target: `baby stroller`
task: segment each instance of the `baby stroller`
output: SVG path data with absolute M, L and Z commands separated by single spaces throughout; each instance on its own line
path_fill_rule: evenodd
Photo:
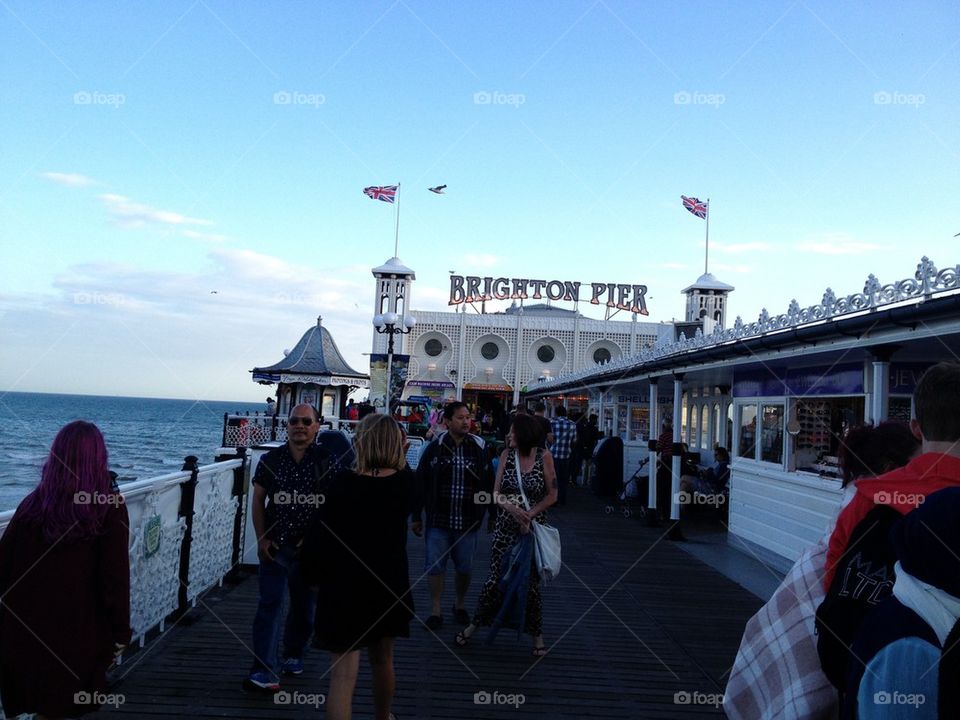
M 629 518 L 634 514 L 634 502 L 640 495 L 640 482 L 646 479 L 645 467 L 649 461 L 649 455 L 642 459 L 633 475 L 623 484 L 622 488 L 617 497 L 620 504 L 619 511 L 624 517 Z M 616 508 L 611 503 L 605 506 L 605 514 L 612 514 Z

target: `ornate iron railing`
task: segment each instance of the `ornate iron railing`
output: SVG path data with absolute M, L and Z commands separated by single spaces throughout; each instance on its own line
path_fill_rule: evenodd
M 612 370 L 633 368 L 639 365 L 696 350 L 835 319 L 859 313 L 875 311 L 883 307 L 920 299 L 960 289 L 960 264 L 940 270 L 924 255 L 912 277 L 884 285 L 871 273 L 866 280 L 862 291 L 839 298 L 829 286 L 825 291 L 819 304 L 803 308 L 793 298 L 784 314 L 772 315 L 763 307 L 756 322 L 745 323 L 739 315 L 729 329 L 717 328 L 706 336 L 698 328 L 693 338 L 682 337 L 678 341 L 657 346 L 600 365 L 561 375 L 545 381 L 537 386 L 583 380 L 599 373 L 606 373 Z
M 224 414 L 222 441 L 221 447 L 249 447 L 264 443 L 278 440 L 282 442 L 287 440 L 286 427 L 286 420 L 277 416 L 258 413 L 247 413 L 245 414 Z
M 287 423 L 286 418 L 256 413 L 248 414 L 225 414 L 223 422 L 222 447 L 251 447 L 272 441 L 287 442 Z M 321 430 L 336 429 L 352 434 L 356 421 L 344 420 L 334 418 L 328 421 L 321 421 Z

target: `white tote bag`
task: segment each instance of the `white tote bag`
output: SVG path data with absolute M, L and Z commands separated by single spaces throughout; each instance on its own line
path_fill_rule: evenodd
M 533 520 L 531 524 L 531 531 L 534 536 L 534 551 L 537 569 L 542 580 L 547 581 L 554 579 L 559 573 L 562 566 L 560 536 L 558 529 L 546 523 L 540 523 Z M 515 450 L 514 457 L 515 467 L 520 493 L 526 510 L 531 510 L 530 505 L 523 488 L 523 483 L 520 465 L 519 453 Z

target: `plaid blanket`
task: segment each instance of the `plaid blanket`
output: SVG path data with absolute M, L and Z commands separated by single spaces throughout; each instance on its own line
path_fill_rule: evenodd
M 822 672 L 814 632 L 815 611 L 826 595 L 823 587 L 828 543 L 835 520 L 824 537 L 801 555 L 767 603 L 748 621 L 726 690 L 723 706 L 730 720 L 834 720 L 840 714 L 838 693 Z M 846 488 L 841 506 L 845 507 L 854 496 L 854 484 Z

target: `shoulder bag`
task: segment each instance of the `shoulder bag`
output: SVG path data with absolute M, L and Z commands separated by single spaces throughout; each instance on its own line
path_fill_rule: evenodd
M 542 580 L 547 581 L 554 579 L 559 573 L 561 568 L 561 548 L 559 530 L 550 525 L 531 520 L 531 531 L 534 537 L 534 553 L 537 569 Z M 530 511 L 531 507 L 523 489 L 523 479 L 521 474 L 519 453 L 515 450 L 514 455 L 515 468 L 520 493 L 526 510 Z

